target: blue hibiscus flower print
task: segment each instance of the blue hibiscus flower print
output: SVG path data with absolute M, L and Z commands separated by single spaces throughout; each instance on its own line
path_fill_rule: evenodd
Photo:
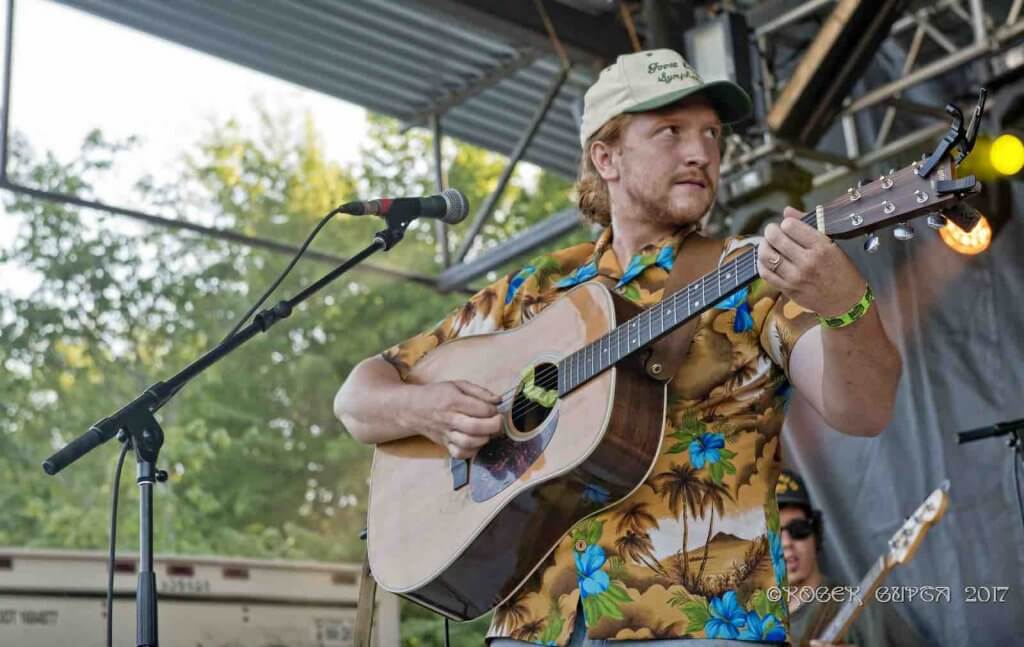
M 753 321 L 750 307 L 747 301 L 749 293 L 749 289 L 745 287 L 732 295 L 716 304 L 714 308 L 725 310 L 732 309 L 736 311 L 733 326 L 734 332 L 744 332 L 753 328 Z
M 720 597 L 715 597 L 710 601 L 709 608 L 711 617 L 706 623 L 704 629 L 708 638 L 737 639 L 740 635 L 740 630 L 745 628 L 748 615 L 746 611 L 738 602 L 735 591 L 729 591 Z
M 746 625 L 738 637 L 745 640 L 749 640 L 775 642 L 782 642 L 786 640 L 786 632 L 779 619 L 770 613 L 762 617 L 755 611 L 751 611 L 746 614 Z
M 675 247 L 668 245 L 669 246 L 662 247 L 659 252 L 656 259 L 655 264 L 661 267 L 667 271 L 671 271 L 674 264 L 675 252 Z
M 718 462 L 721 458 L 720 450 L 725 447 L 725 442 L 724 435 L 720 433 L 704 433 L 699 436 L 690 443 L 688 447 L 690 463 L 696 469 L 701 469 L 706 464 L 710 465 Z
M 536 272 L 536 267 L 532 265 L 528 265 L 516 274 L 510 282 L 504 301 L 506 305 L 511 303 L 516 293 L 525 281 Z
M 577 578 L 582 598 L 587 598 L 604 592 L 610 587 L 609 575 L 601 569 L 607 559 L 604 551 L 598 544 L 590 544 L 581 552 L 576 552 L 574 556 L 577 573 Z
M 563 288 L 572 287 L 588 280 L 597 275 L 597 265 L 592 261 L 576 269 L 572 273 L 560 280 L 554 285 L 558 288 Z
M 769 530 L 767 534 L 769 545 L 772 564 L 777 584 L 781 587 L 785 585 L 786 569 L 786 565 L 781 540 L 780 534 Z
M 656 255 L 652 254 L 640 254 L 634 255 L 623 274 L 622 278 L 618 282 L 616 287 L 621 288 L 631 282 L 647 268 L 651 266 L 659 266 L 669 272 L 672 268 L 675 255 L 675 248 L 671 245 L 666 245 L 660 249 Z

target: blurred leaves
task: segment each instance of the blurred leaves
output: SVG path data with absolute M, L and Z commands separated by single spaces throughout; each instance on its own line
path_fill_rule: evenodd
M 0 290 L 0 501 L 0 545 L 101 549 L 107 542 L 110 490 L 117 443 L 99 448 L 54 478 L 44 476 L 39 461 L 158 380 L 166 379 L 214 345 L 287 263 L 287 257 L 175 230 L 153 228 L 100 212 L 5 192 L 2 227 L 18 232 L 0 254 L 5 279 Z M 433 324 L 463 297 L 357 270 L 323 290 L 289 318 L 195 379 L 159 415 L 167 437 L 159 462 L 171 479 L 155 491 L 157 552 L 352 561 L 361 559 L 370 449 L 351 440 L 331 413 L 334 392 L 358 361 Z M 434 194 L 431 134 L 376 116 L 360 163 L 350 168 L 326 160 L 312 118 L 263 113 L 258 132 L 246 132 L 233 120 L 215 126 L 189 151 L 180 183 L 160 187 L 148 176 L 138 177 L 131 189 L 161 214 L 297 245 L 334 204 L 360 197 Z M 12 138 L 10 172 L 16 181 L 45 190 L 91 198 L 134 141 L 109 142 L 98 131 L 85 138 L 78 158 L 69 164 L 34 152 L 22 138 Z M 569 183 L 539 171 L 515 176 L 470 255 L 479 253 L 568 205 Z M 494 186 L 505 162 L 501 156 L 448 140 L 443 145 L 448 179 L 479 206 Z M 372 262 L 427 274 L 441 271 L 433 222 L 414 223 L 402 245 Z M 368 244 L 380 221 L 342 216 L 325 228 L 313 247 L 348 256 Z M 119 518 L 119 551 L 131 550 L 138 538 L 135 479 L 125 476 Z M 408 645 L 440 645 L 440 619 L 406 605 Z M 268 305 L 314 281 L 330 268 L 320 262 L 302 260 Z M 479 644 L 483 624 L 455 629 L 456 644 Z M 468 227 L 468 220 L 449 232 L 452 247 Z M 590 234 L 582 227 L 567 238 L 578 241 Z

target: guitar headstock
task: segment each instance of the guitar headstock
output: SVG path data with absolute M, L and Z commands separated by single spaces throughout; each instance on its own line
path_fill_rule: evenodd
M 955 178 L 951 156 L 947 156 L 932 169 L 929 177 L 922 177 L 919 173 L 925 162 L 916 162 L 861 186 L 849 188 L 845 197 L 836 200 L 824 207 L 825 233 L 833 238 L 849 238 L 866 233 L 928 213 L 941 212 L 967 232 L 977 223 L 977 215 L 968 208 L 961 207 L 960 201 L 980 191 L 981 186 L 972 175 L 961 179 Z
M 962 113 L 954 104 L 947 104 L 946 111 L 952 116 L 952 123 L 947 133 L 929 156 L 898 171 L 893 170 L 874 181 L 848 189 L 847 195 L 817 210 L 815 215 L 819 228 L 832 238 L 849 238 L 859 234 L 868 234 L 889 224 L 903 222 L 925 213 L 940 212 L 964 231 L 972 230 L 979 218 L 976 211 L 960 203 L 964 199 L 981 191 L 981 184 L 972 176 L 956 179 L 955 168 L 963 160 L 973 147 L 984 108 L 987 94 L 986 88 L 980 88 L 978 99 L 968 126 L 964 129 Z M 907 239 L 912 235 L 912 231 L 902 238 Z
M 890 549 L 886 557 L 887 564 L 892 565 L 909 561 L 918 547 L 928 529 L 939 521 L 948 507 L 949 503 L 948 490 L 949 484 L 947 480 L 941 487 L 932 492 L 929 496 L 907 520 L 888 542 Z

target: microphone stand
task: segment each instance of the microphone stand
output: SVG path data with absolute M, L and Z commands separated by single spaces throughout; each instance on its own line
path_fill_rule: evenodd
M 168 380 L 155 383 L 132 401 L 110 416 L 95 423 L 85 432 L 45 460 L 42 465 L 47 474 L 54 475 L 96 447 L 116 437 L 133 447 L 137 463 L 137 483 L 140 488 L 140 557 L 136 597 L 137 615 L 137 647 L 158 647 L 157 596 L 155 574 L 153 570 L 153 536 L 152 487 L 155 481 L 166 481 L 166 472 L 155 467 L 165 434 L 153 414 L 167 403 L 186 383 L 254 337 L 290 315 L 294 308 L 347 271 L 377 251 L 388 251 L 401 240 L 414 214 L 404 209 L 392 209 L 385 217 L 387 228 L 375 234 L 373 243 L 291 298 L 282 301 L 256 315 L 251 323 L 190 364 Z
M 962 444 L 990 437 L 995 437 L 1010 434 L 1011 436 L 1008 440 L 1008 446 L 1014 447 L 1019 458 L 1024 462 L 1024 418 L 1012 421 L 1008 421 L 957 433 L 957 443 Z

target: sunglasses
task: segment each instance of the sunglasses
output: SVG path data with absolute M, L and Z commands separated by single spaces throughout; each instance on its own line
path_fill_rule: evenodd
M 796 519 L 781 527 L 781 530 L 788 532 L 791 538 L 795 540 L 802 540 L 812 535 L 814 531 L 813 524 L 810 520 L 804 519 Z

